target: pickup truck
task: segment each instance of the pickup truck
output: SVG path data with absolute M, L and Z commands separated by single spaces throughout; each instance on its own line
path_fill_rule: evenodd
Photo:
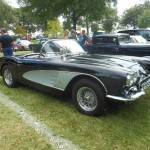
M 96 36 L 95 35 L 92 39 L 92 44 L 87 44 L 89 45 L 84 46 L 84 50 L 88 52 L 86 53 L 93 54 L 106 54 L 121 55 L 138 56 L 150 56 L 150 44 L 132 43 L 130 40 L 130 36 L 129 34 L 121 33 L 115 33 L 113 34 L 103 34 Z

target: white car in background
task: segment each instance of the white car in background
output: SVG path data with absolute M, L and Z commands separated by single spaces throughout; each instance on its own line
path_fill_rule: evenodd
M 26 40 L 18 40 L 14 42 L 15 46 L 15 50 L 29 50 L 29 45 L 32 43 L 30 41 Z

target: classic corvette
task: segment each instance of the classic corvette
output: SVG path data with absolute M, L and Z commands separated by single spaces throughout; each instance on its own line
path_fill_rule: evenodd
M 4 84 L 9 87 L 15 87 L 19 83 L 25 84 L 32 87 L 41 89 L 48 92 L 57 92 L 57 94 L 71 94 L 73 100 L 75 105 L 80 112 L 84 114 L 94 116 L 101 115 L 109 103 L 107 103 L 111 100 L 115 100 L 124 102 L 133 101 L 139 98 L 145 94 L 145 90 L 149 87 L 150 83 L 150 63 L 149 58 L 145 58 L 141 59 L 128 57 L 123 56 L 97 55 L 92 55 L 85 53 L 81 47 L 76 41 L 67 39 L 62 39 L 56 40 L 57 39 L 46 42 L 42 47 L 40 53 L 32 53 L 10 57 L 4 57 L 0 58 L 0 72 L 3 79 Z

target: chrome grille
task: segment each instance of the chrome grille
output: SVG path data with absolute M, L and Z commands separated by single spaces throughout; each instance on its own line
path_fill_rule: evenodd
M 147 80 L 142 83 L 141 84 L 141 88 L 145 89 L 144 90 L 148 88 L 150 85 L 150 79 Z

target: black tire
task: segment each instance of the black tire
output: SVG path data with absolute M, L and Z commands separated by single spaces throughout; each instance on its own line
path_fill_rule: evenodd
M 74 86 L 72 92 L 72 98 L 74 102 L 75 105 L 79 111 L 80 112 L 86 115 L 93 116 L 98 116 L 102 114 L 103 113 L 106 106 L 105 95 L 105 93 L 103 89 L 100 85 L 93 81 L 89 79 L 80 79 Z
M 11 88 L 16 87 L 17 83 L 15 79 L 11 69 L 10 66 L 7 65 L 3 67 L 2 73 L 3 81 L 6 86 L 11 87 Z

